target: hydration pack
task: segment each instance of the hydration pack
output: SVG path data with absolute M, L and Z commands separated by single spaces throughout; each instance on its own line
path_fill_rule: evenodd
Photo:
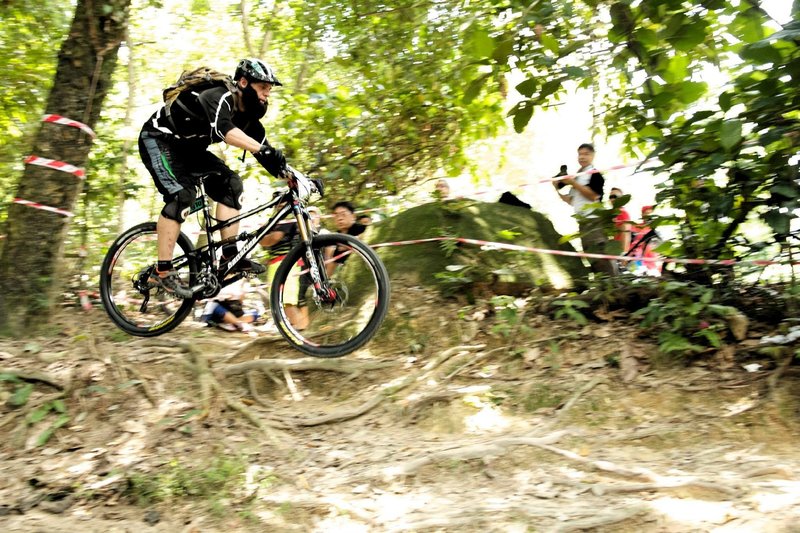
M 163 90 L 162 94 L 166 109 L 166 113 L 169 117 L 171 105 L 176 102 L 179 95 L 188 90 L 199 92 L 213 87 L 224 86 L 237 98 L 240 91 L 231 76 L 212 69 L 208 67 L 201 67 L 196 69 L 184 71 L 182 73 L 176 82 Z M 189 110 L 179 102 L 178 103 L 185 111 L 189 112 Z M 191 116 L 195 114 L 190 112 Z

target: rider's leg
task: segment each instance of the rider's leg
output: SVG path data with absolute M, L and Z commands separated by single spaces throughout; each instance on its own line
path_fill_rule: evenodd
M 240 211 L 239 210 L 228 206 L 221 203 L 217 203 L 216 214 L 216 218 L 221 221 L 225 221 L 238 215 Z M 238 222 L 220 230 L 221 236 L 223 239 L 237 234 L 239 225 Z
M 174 248 L 182 225 L 177 221 L 168 219 L 164 215 L 160 215 L 157 224 L 158 252 L 158 261 L 172 261 Z

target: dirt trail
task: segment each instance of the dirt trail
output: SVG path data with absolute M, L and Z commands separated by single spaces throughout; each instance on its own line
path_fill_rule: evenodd
M 0 342 L 0 368 L 20 373 L 43 372 L 53 383 L 35 379 L 0 382 L 3 392 L 0 498 L 0 531 L 138 531 L 169 532 L 251 531 L 386 532 L 400 531 L 493 532 L 560 531 L 703 532 L 800 532 L 800 455 L 797 451 L 800 415 L 800 380 L 791 366 L 772 390 L 766 385 L 770 371 L 745 372 L 738 364 L 721 371 L 716 365 L 654 370 L 646 365 L 648 346 L 637 344 L 634 365 L 611 366 L 632 334 L 630 326 L 610 324 L 564 337 L 568 324 L 529 318 L 532 333 L 508 338 L 488 335 L 483 323 L 454 323 L 459 308 L 420 292 L 416 301 L 399 301 L 385 336 L 360 353 L 342 359 L 338 369 L 256 371 L 224 374 L 234 365 L 257 358 L 276 361 L 303 359 L 277 339 L 239 350 L 251 339 L 187 324 L 159 341 L 133 340 L 118 333 L 97 310 L 62 320 L 54 337 Z M 56 408 L 30 424 L 24 419 L 59 393 L 53 385 L 71 384 L 64 402 L 70 420 L 40 447 L 35 438 L 58 418 Z M 190 471 L 229 477 L 211 492 L 165 497 Z M 22 382 L 35 385 L 25 405 L 12 408 L 9 404 Z M 237 465 L 227 470 L 219 462 L 227 457 Z M 260 430 L 246 414 L 256 415 Z M 212 372 L 201 372 L 205 360 Z

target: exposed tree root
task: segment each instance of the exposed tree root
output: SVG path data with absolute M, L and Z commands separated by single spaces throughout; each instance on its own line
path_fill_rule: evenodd
M 601 376 L 595 378 L 576 391 L 570 399 L 556 412 L 556 418 L 560 418 L 572 408 L 582 396 L 590 391 L 598 385 L 606 382 L 606 378 Z
M 209 417 L 214 393 L 229 408 L 239 413 L 253 425 L 257 427 L 272 443 L 282 448 L 287 446 L 279 437 L 287 437 L 278 427 L 266 423 L 256 414 L 240 401 L 229 396 L 210 369 L 206 358 L 189 343 L 182 343 L 181 346 L 189 358 L 188 366 L 193 370 L 200 384 L 201 390 L 201 403 L 204 417 Z
M 279 336 L 272 337 L 262 336 L 263 337 L 258 337 L 245 344 L 241 345 L 238 349 L 222 358 L 223 362 L 231 361 L 242 354 L 260 346 L 272 345 L 278 342 L 283 341 L 283 337 Z
M 786 356 L 780 364 L 769 376 L 767 380 L 767 383 L 770 396 L 774 396 L 777 389 L 777 384 L 779 379 L 787 370 L 794 360 L 795 355 L 793 352 Z
M 402 476 L 414 475 L 423 467 L 441 460 L 466 460 L 479 459 L 489 456 L 503 455 L 511 447 L 524 445 L 533 446 L 541 446 L 556 442 L 562 437 L 570 432 L 561 430 L 542 437 L 514 437 L 499 439 L 483 444 L 472 445 L 432 452 L 416 459 L 392 467 L 384 468 L 382 472 L 382 477 L 387 480 Z
M 444 402 L 448 403 L 453 399 L 461 397 L 463 394 L 455 391 L 439 391 L 428 394 L 422 395 L 411 400 L 406 403 L 403 408 L 405 413 L 408 417 L 412 421 L 419 417 L 420 413 L 427 407 L 439 402 Z
M 14 376 L 22 381 L 43 383 L 52 387 L 58 390 L 64 390 L 66 386 L 57 381 L 57 380 L 48 374 L 34 371 L 23 371 L 15 369 L 5 368 L 0 368 L 0 374 L 6 374 Z
M 229 365 L 222 370 L 226 377 L 242 374 L 252 370 L 286 370 L 301 371 L 314 370 L 336 372 L 351 374 L 372 370 L 387 368 L 398 365 L 397 361 L 370 361 L 360 360 L 304 358 L 300 359 L 260 359 Z
M 646 506 L 634 506 L 629 508 L 598 514 L 600 515 L 573 520 L 554 529 L 554 532 L 561 533 L 569 533 L 577 531 L 593 530 L 609 526 L 635 518 L 639 516 L 648 514 L 650 511 Z
M 455 346 L 447 349 L 417 372 L 407 376 L 398 383 L 387 386 L 370 399 L 354 409 L 341 410 L 330 414 L 318 417 L 293 422 L 299 426 L 309 427 L 352 419 L 365 414 L 379 405 L 387 398 L 400 391 L 419 382 L 425 381 L 439 366 L 456 354 L 461 352 L 482 349 L 486 345 L 477 345 L 473 346 Z
M 656 483 L 634 484 L 603 484 L 593 485 L 591 488 L 592 493 L 599 496 L 616 493 L 650 492 L 670 490 L 680 488 L 694 488 L 709 491 L 718 492 L 731 497 L 738 495 L 740 491 L 717 483 L 706 482 L 695 480 L 684 480 L 682 481 L 671 481 Z

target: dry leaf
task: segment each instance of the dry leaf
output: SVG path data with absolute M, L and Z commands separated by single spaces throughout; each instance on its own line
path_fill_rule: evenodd
M 736 313 L 727 317 L 729 327 L 735 339 L 738 341 L 746 340 L 749 323 L 749 319 L 744 315 L 740 313 Z

